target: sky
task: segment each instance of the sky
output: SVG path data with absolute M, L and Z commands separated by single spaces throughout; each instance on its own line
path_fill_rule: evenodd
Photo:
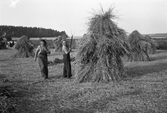
M 139 30 L 138 31 L 143 34 L 162 33 L 167 33 L 167 0 L 0 0 L 0 25 L 12 25 L 17 26 L 38 27 L 49 28 L 60 31 L 65 31 L 69 35 L 74 34 L 78 36 L 82 36 L 87 30 L 87 24 L 93 12 L 101 9 L 101 5 L 105 11 L 107 11 L 110 7 L 114 8 L 114 14 L 118 17 L 115 21 L 119 27 L 123 28 L 126 31 L 130 33 L 135 30 Z

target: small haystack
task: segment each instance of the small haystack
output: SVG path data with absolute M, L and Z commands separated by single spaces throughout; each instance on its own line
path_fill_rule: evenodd
M 6 49 L 7 47 L 6 48 L 7 45 L 7 41 L 5 37 L 3 36 L 1 36 L 0 39 L 0 49 Z
M 81 40 L 76 59 L 76 65 L 77 69 L 76 76 L 76 80 L 80 82 L 105 82 L 121 80 L 124 76 L 125 75 L 124 70 L 123 62 L 121 58 L 124 54 L 129 54 L 130 47 L 124 36 L 126 36 L 126 34 L 124 30 L 118 27 L 116 23 L 112 20 L 116 17 L 113 15 L 113 11 L 114 10 L 110 9 L 106 12 L 103 12 L 103 9 L 100 13 L 93 15 L 93 16 L 90 20 L 89 25 L 88 32 Z
M 61 52 L 62 50 L 62 41 L 65 40 L 66 40 L 67 36 L 65 35 L 60 35 L 62 36 L 58 36 L 54 41 L 53 44 L 55 48 L 55 52 Z
M 152 40 L 151 36 L 147 35 L 144 37 L 145 40 L 151 44 L 151 50 L 150 48 L 149 53 L 153 54 L 156 53 L 156 48 L 158 47 L 158 43 L 153 39 Z
M 132 54 L 131 61 L 145 61 L 150 60 L 150 58 L 148 54 L 148 50 L 152 47 L 151 46 L 150 42 L 149 42 L 136 30 L 134 31 L 129 35 L 128 40 L 131 46 L 132 50 Z
M 18 50 L 16 54 L 15 53 L 14 57 L 26 58 L 24 57 L 33 57 L 34 55 L 34 46 L 32 42 L 31 42 L 27 36 L 24 35 L 21 37 L 20 38 L 17 42 L 15 46 L 15 50 L 16 48 Z

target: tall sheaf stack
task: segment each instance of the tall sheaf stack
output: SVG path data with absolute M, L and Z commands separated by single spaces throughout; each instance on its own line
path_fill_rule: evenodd
M 94 14 L 92 18 L 90 20 L 88 26 L 88 32 L 81 40 L 78 51 L 76 59 L 77 70 L 76 75 L 76 80 L 80 82 L 103 82 L 116 81 L 122 79 L 125 73 L 124 74 L 124 69 L 123 62 L 121 58 L 123 55 L 128 54 L 131 49 L 129 44 L 127 40 L 126 39 L 126 33 L 123 29 L 119 28 L 115 22 L 112 20 L 115 19 L 115 15 L 113 13 L 113 9 L 110 8 L 107 12 L 104 12 L 103 9 L 98 13 Z
M 154 53 L 156 52 L 157 42 L 155 40 L 151 39 L 151 37 L 146 35 L 145 37 L 142 35 L 136 30 L 134 31 L 129 35 L 128 40 L 131 46 L 132 50 L 131 54 L 132 58 L 131 56 L 131 61 L 146 61 L 150 60 L 149 53 Z

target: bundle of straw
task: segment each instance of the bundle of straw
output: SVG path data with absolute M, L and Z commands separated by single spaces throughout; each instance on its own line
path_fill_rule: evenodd
M 126 33 L 123 29 L 119 28 L 115 22 L 112 20 L 116 17 L 113 14 L 113 9 L 109 9 L 107 12 L 103 12 L 103 9 L 100 13 L 93 15 L 93 16 L 90 20 L 89 25 L 88 32 L 81 40 L 76 59 L 77 69 L 76 76 L 76 80 L 80 82 L 101 82 L 99 81 L 105 82 L 121 80 L 123 78 L 124 74 L 124 68 L 122 58 L 120 57 L 126 54 L 129 54 L 130 49 L 130 45 L 126 39 Z
M 62 50 L 62 41 L 66 40 L 67 36 L 66 35 L 62 35 L 58 37 L 54 40 L 53 44 L 55 48 L 55 52 L 61 52 Z
M 27 36 L 24 35 L 21 37 L 20 38 L 17 42 L 15 46 L 15 50 L 16 49 L 19 51 L 13 56 L 16 57 L 22 57 L 20 58 L 29 57 L 33 57 L 34 56 L 34 52 L 33 49 L 34 51 L 34 46 L 32 42 L 31 42 Z
M 152 47 L 151 46 L 150 41 L 149 41 L 142 36 L 136 29 L 135 31 L 134 31 L 129 35 L 128 40 L 132 49 L 132 54 L 131 61 L 142 61 L 149 60 L 148 50 Z
M 145 38 L 145 40 L 151 44 L 151 50 L 148 51 L 153 54 L 157 51 L 156 50 L 157 46 L 158 48 L 158 44 L 153 38 L 152 40 L 151 36 L 147 35 L 143 38 Z

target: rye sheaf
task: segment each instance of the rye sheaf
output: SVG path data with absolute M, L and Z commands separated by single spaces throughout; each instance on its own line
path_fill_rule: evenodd
M 123 62 L 121 57 L 130 53 L 131 49 L 131 48 L 128 41 L 127 42 L 127 37 L 126 33 L 122 28 L 118 27 L 114 20 L 117 17 L 113 14 L 113 10 L 111 7 L 108 11 L 104 12 L 103 9 L 97 13 L 93 14 L 93 15 L 90 19 L 88 25 L 88 31 L 80 41 L 79 44 L 79 48 L 77 52 L 76 61 L 77 69 L 76 75 L 77 81 L 82 82 L 101 82 L 99 81 L 105 82 L 121 80 L 125 75 L 124 70 Z

